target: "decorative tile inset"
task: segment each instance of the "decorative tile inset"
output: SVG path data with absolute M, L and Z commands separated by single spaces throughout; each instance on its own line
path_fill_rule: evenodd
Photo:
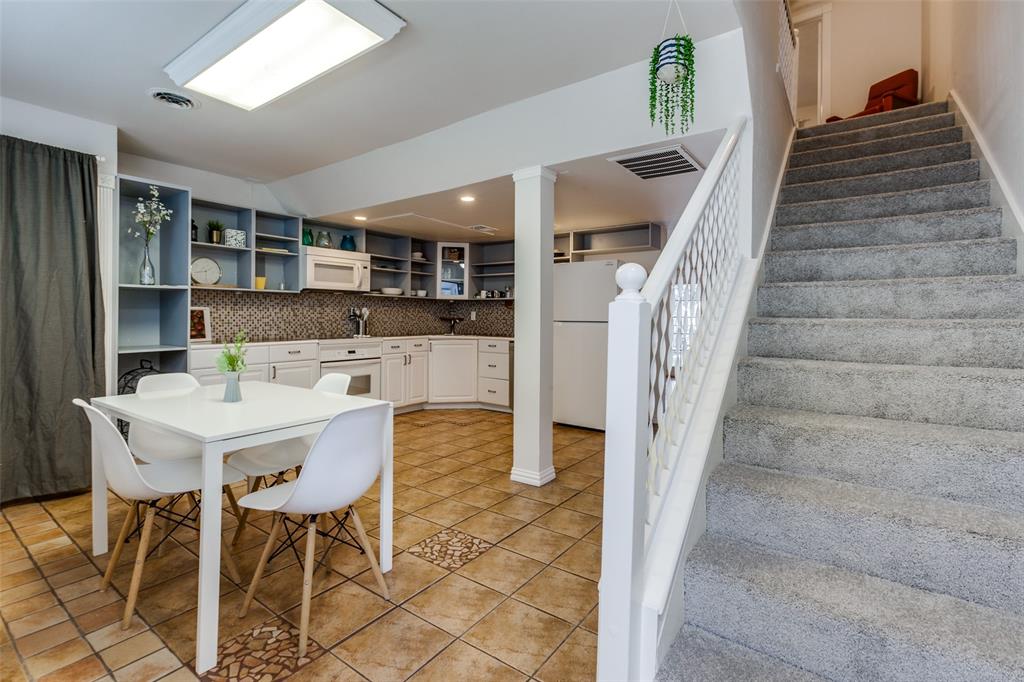
M 309 637 L 306 655 L 300 658 L 297 654 L 299 635 L 299 629 L 278 617 L 259 626 L 240 634 L 220 646 L 218 658 L 218 668 L 204 674 L 201 679 L 213 682 L 225 682 L 232 680 L 247 682 L 278 680 L 285 679 L 324 654 L 325 650 Z
M 408 549 L 410 553 L 421 557 L 443 568 L 451 570 L 458 569 L 492 547 L 492 544 L 463 532 L 452 529 L 446 529 L 424 540 Z

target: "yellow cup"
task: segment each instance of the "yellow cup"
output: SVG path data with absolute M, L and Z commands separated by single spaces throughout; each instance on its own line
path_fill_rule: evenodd
M 266 276 L 255 276 L 255 287 L 257 290 L 261 290 L 265 289 L 266 285 Z

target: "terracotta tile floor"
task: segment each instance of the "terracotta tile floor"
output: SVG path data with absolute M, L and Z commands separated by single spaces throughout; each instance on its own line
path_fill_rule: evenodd
M 395 561 L 388 579 L 391 601 L 383 600 L 364 557 L 348 546 L 333 550 L 328 566 L 315 575 L 308 655 L 298 659 L 296 646 L 302 573 L 294 555 L 282 554 L 271 563 L 245 619 L 236 615 L 269 529 L 269 517 L 255 515 L 234 550 L 244 584 L 238 585 L 222 574 L 220 668 L 203 678 L 213 680 L 518 680 L 565 681 L 594 679 L 602 511 L 603 433 L 558 426 L 554 429 L 556 480 L 540 489 L 510 481 L 512 416 L 473 409 L 402 414 L 395 419 Z M 0 521 L 0 680 L 90 681 L 195 680 L 193 668 L 197 568 L 196 537 L 192 531 L 177 530 L 163 552 L 148 559 L 135 617 L 127 632 L 119 625 L 135 550 L 129 545 L 108 592 L 97 590 L 107 557 L 90 557 L 89 495 L 78 496 L 4 507 Z M 375 485 L 357 505 L 370 535 L 376 538 L 378 489 Z M 111 495 L 109 517 L 113 534 L 122 523 L 127 507 Z M 231 539 L 236 523 L 233 515 L 224 513 L 225 536 Z

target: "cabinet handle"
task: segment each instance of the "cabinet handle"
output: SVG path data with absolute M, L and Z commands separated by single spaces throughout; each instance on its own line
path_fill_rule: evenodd
M 494 364 L 489 364 L 488 367 L 491 368 L 496 368 L 496 365 Z
M 301 352 L 301 350 L 289 350 L 288 353 L 290 355 L 300 354 Z
M 491 394 L 496 394 L 496 391 L 491 389 L 487 389 L 487 392 Z
M 272 365 L 272 380 L 276 380 L 277 374 L 277 368 L 275 364 L 273 367 Z

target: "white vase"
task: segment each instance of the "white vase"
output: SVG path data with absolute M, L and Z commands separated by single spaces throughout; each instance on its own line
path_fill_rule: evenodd
M 224 402 L 229 403 L 240 402 L 242 399 L 240 388 L 240 372 L 224 372 L 225 376 L 227 380 L 225 385 Z

